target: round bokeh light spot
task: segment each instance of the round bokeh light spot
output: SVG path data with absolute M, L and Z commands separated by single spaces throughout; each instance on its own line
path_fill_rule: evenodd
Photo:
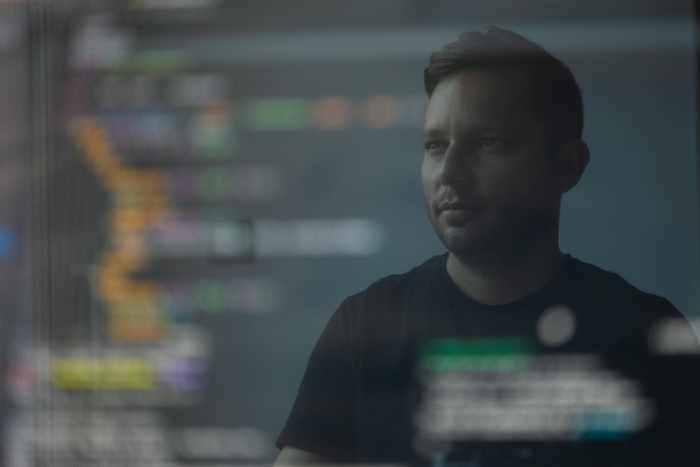
M 574 334 L 576 326 L 576 320 L 573 312 L 569 307 L 562 305 L 556 305 L 545 309 L 537 324 L 537 333 L 539 338 L 542 343 L 548 346 L 561 346 L 570 340 Z

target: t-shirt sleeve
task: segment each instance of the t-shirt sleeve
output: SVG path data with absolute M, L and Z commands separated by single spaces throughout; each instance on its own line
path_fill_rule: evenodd
M 351 299 L 346 299 L 331 318 L 313 349 L 292 409 L 287 421 L 276 442 L 278 448 L 289 446 L 317 454 L 328 460 L 340 462 L 352 460 L 353 446 L 353 429 L 355 382 L 356 371 L 354 361 L 356 355 L 352 343 L 352 315 L 357 307 Z

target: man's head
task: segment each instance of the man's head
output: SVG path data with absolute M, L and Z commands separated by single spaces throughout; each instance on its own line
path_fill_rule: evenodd
M 450 252 L 466 260 L 508 259 L 526 253 L 534 244 L 548 238 L 557 240 L 560 198 L 579 181 L 588 161 L 588 149 L 581 139 L 583 115 L 580 91 L 571 73 L 562 63 L 535 44 L 516 34 L 491 27 L 485 32 L 469 32 L 432 55 L 424 74 L 425 84 L 429 99 L 425 117 L 425 148 L 422 169 L 422 180 L 429 217 L 437 233 Z

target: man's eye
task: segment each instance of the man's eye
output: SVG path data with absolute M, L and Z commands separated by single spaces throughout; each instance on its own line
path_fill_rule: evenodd
M 428 152 L 434 154 L 440 153 L 444 151 L 447 145 L 443 142 L 439 141 L 427 141 L 424 145 L 424 149 Z
M 487 149 L 494 149 L 502 147 L 506 143 L 503 139 L 496 137 L 485 137 L 480 140 L 480 146 Z

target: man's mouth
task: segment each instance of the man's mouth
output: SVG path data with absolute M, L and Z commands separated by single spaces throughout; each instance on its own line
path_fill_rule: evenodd
M 447 201 L 438 204 L 437 208 L 438 210 L 437 215 L 443 217 L 444 221 L 451 225 L 461 225 L 474 219 L 477 217 L 482 209 L 482 207 L 474 204 L 470 204 L 460 201 Z
M 438 204 L 438 211 L 461 211 L 474 212 L 479 210 L 479 206 L 467 204 L 459 201 L 452 201 L 448 202 L 445 202 Z

